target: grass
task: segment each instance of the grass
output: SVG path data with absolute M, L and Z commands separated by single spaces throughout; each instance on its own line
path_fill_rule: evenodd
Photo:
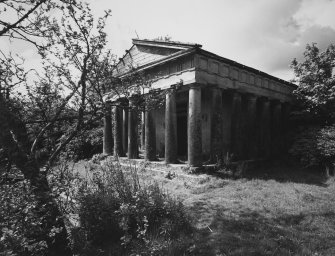
M 321 187 L 288 182 L 282 183 L 272 180 L 238 180 L 230 182 L 223 187 L 206 191 L 198 196 L 195 201 L 192 197 L 185 200 L 190 206 L 190 210 L 195 213 L 202 227 L 197 243 L 198 247 L 197 255 L 299 255 L 335 255 L 335 227 L 334 194 L 334 187 Z M 213 232 L 205 229 L 207 224 Z
M 162 166 L 154 166 L 156 172 L 149 167 L 139 172 L 141 178 L 147 182 L 158 181 L 173 196 L 180 198 L 193 218 L 196 229 L 188 255 L 335 255 L 335 184 L 333 180 L 325 181 L 315 173 L 302 170 L 276 168 L 248 175 L 244 178 L 234 180 L 230 179 L 224 179 L 207 174 L 195 175 L 183 175 L 176 170 L 176 176 L 171 179 L 166 178 L 164 174 L 168 169 Z

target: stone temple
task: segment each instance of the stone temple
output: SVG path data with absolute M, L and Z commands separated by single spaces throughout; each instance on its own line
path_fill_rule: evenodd
M 218 158 L 229 154 L 236 160 L 264 159 L 278 156 L 287 150 L 287 132 L 289 128 L 288 119 L 291 104 L 294 98 L 292 94 L 295 85 L 255 69 L 217 55 L 202 49 L 202 45 L 169 41 L 133 39 L 133 45 L 119 61 L 114 70 L 114 75 L 122 79 L 133 72 L 143 72 L 147 77 L 151 77 L 149 90 L 144 91 L 141 95 L 136 94 L 125 98 L 112 92 L 105 95 L 105 100 L 112 108 L 113 118 L 106 114 L 104 122 L 104 153 L 126 156 L 131 159 L 138 158 L 140 143 L 144 151 L 145 160 L 154 160 L 158 157 L 165 158 L 165 163 L 176 163 L 181 158 L 192 167 L 199 167 L 204 163 L 215 162 Z M 138 98 L 153 90 L 166 91 L 162 106 L 140 113 L 134 107 L 133 98 Z

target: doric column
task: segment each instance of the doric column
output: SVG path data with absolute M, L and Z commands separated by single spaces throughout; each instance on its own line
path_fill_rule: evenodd
M 263 158 L 268 158 L 270 155 L 271 135 L 270 131 L 271 127 L 270 122 L 271 115 L 270 104 L 269 100 L 265 98 L 261 98 L 263 99 L 260 99 L 260 124 L 259 129 L 260 127 L 259 136 L 259 156 Z
M 281 144 L 282 146 L 281 134 L 282 122 L 281 124 L 282 118 L 282 114 L 281 103 L 278 101 L 272 101 L 271 108 L 271 152 L 272 156 L 278 156 L 280 152 Z
M 222 94 L 222 90 L 218 88 L 213 88 L 212 91 L 212 109 L 211 130 L 211 161 L 218 162 L 216 161 L 222 158 L 223 150 L 223 131 L 222 126 L 223 128 L 223 115 Z
M 145 114 L 145 141 L 144 139 L 145 145 L 145 160 L 149 161 L 153 161 L 156 160 L 156 137 L 155 122 L 154 117 L 153 110 L 148 110 Z
M 222 135 L 223 139 L 223 155 L 225 156 L 232 153 L 232 125 L 232 102 L 233 102 L 232 98 L 232 94 L 228 91 L 224 91 L 223 94 L 223 103 L 222 101 L 223 107 L 222 111 L 223 121 Z
M 107 102 L 106 104 L 104 116 L 104 124 L 103 143 L 103 154 L 111 155 L 113 152 L 113 140 L 112 129 L 112 125 L 111 108 L 110 103 Z
M 123 116 L 122 133 L 122 141 L 124 152 L 127 152 L 128 150 L 128 106 L 126 106 L 123 110 Z
M 245 141 L 246 148 L 247 150 L 246 155 L 248 159 L 254 159 L 257 157 L 258 153 L 258 135 L 256 127 L 257 117 L 257 97 L 254 95 L 247 95 L 246 118 L 247 122 L 246 123 L 245 132 L 246 136 Z
M 194 167 L 198 167 L 202 165 L 202 141 L 201 118 L 201 87 L 195 85 L 189 88 L 189 98 L 188 121 L 188 162 L 189 166 Z
M 168 92 L 167 91 L 166 98 L 165 121 L 165 161 L 167 164 L 172 163 L 176 163 L 177 161 L 177 125 L 176 104 L 176 91 L 172 90 Z
M 233 153 L 235 159 L 241 159 L 243 154 L 243 144 L 242 123 L 242 110 L 242 99 L 241 94 L 237 92 L 233 92 L 232 95 L 232 129 L 231 134 L 232 142 L 231 144 L 232 148 L 231 152 Z
M 287 103 L 282 103 L 282 122 L 283 126 L 282 130 L 283 136 L 283 147 L 282 151 L 283 153 L 287 153 L 290 145 L 289 137 L 290 123 L 290 115 L 291 107 L 290 103 L 285 102 Z
M 124 156 L 124 153 L 122 141 L 122 118 L 122 108 L 118 106 L 115 106 L 113 110 L 114 116 L 114 156 L 118 156 L 120 157 Z
M 128 158 L 130 159 L 134 159 L 138 158 L 138 139 L 137 137 L 138 135 L 137 118 L 138 120 L 136 107 L 133 102 L 131 98 L 129 101 L 128 124 Z
M 141 116 L 141 149 L 144 150 L 145 148 L 145 135 L 146 137 L 145 133 L 146 123 L 145 125 L 146 113 L 145 111 L 142 111 Z

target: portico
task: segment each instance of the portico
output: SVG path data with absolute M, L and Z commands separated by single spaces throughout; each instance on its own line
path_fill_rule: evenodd
M 176 163 L 180 159 L 186 160 L 189 166 L 199 167 L 205 162 L 215 162 L 219 158 L 228 153 L 233 155 L 234 159 L 239 160 L 266 158 L 282 154 L 286 150 L 285 145 L 286 134 L 288 127 L 288 109 L 293 99 L 292 92 L 296 86 L 287 82 L 255 69 L 243 65 L 203 50 L 200 45 L 175 42 L 168 42 L 134 39 L 132 48 L 122 58 L 115 68 L 115 76 L 124 77 L 130 72 L 129 64 L 151 78 L 151 90 L 161 90 L 165 94 L 163 107 L 150 109 L 144 114 L 139 113 L 131 96 L 126 99 L 117 98 L 111 92 L 105 96 L 105 100 L 111 104 L 113 109 L 108 113 L 113 113 L 113 118 L 105 117 L 104 128 L 104 153 L 111 154 L 113 150 L 115 155 L 123 156 L 127 151 L 127 157 L 131 159 L 138 158 L 140 140 L 144 151 L 144 157 L 148 162 L 164 156 L 166 163 Z M 149 91 L 132 97 L 143 97 Z M 123 104 L 112 104 L 122 99 Z M 139 135 L 139 126 L 141 127 L 142 140 Z M 141 116 L 143 125 L 138 126 Z

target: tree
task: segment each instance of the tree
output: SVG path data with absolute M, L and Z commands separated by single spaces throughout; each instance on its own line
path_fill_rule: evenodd
M 76 0 L 54 0 L 56 1 L 48 0 L 0 0 L 0 37 L 7 37 L 11 39 L 27 41 L 39 48 L 46 47 L 43 43 L 44 39 L 48 36 L 50 31 L 52 31 L 55 25 L 57 28 L 57 23 L 52 21 L 50 18 L 51 11 L 64 8 L 65 5 L 76 6 Z
M 335 127 L 334 123 L 335 111 L 335 45 L 330 44 L 325 51 L 321 52 L 314 42 L 312 45 L 307 45 L 304 54 L 304 59 L 301 63 L 294 59 L 291 64 L 296 77 L 294 81 L 299 85 L 294 92 L 299 101 L 298 110 L 301 126 L 295 138 L 292 146 L 290 150 L 291 154 L 299 159 L 304 165 L 311 166 L 323 166 L 328 177 L 333 171 L 333 163 L 335 159 Z
M 334 71 L 335 65 L 335 44 L 330 44 L 325 51 L 321 52 L 315 43 L 311 44 L 312 45 L 307 44 L 304 54 L 304 60 L 299 63 L 295 58 L 290 65 L 294 72 L 295 76 L 294 82 L 298 83 L 298 87 L 295 91 L 295 94 L 301 102 L 303 110 L 304 110 L 314 115 L 318 115 L 323 117 L 325 121 L 330 121 L 335 112 L 335 75 Z
M 6 93 L 0 93 L 0 144 L 7 157 L 20 171 L 29 184 L 33 195 L 37 202 L 34 211 L 39 222 L 39 232 L 35 234 L 35 239 L 46 242 L 49 255 L 72 255 L 65 226 L 65 217 L 56 202 L 57 197 L 53 194 L 48 179 L 49 171 L 67 145 L 105 115 L 107 107 L 103 99 L 104 94 L 111 91 L 116 95 L 123 95 L 127 97 L 134 91 L 139 93 L 150 84 L 144 82 L 142 75 L 136 72 L 123 79 L 114 78 L 113 71 L 115 63 L 115 57 L 106 48 L 106 34 L 104 30 L 106 19 L 111 15 L 108 10 L 104 16 L 96 21 L 92 15 L 89 5 L 72 0 L 61 0 L 57 1 L 45 0 L 36 1 L 32 0 L 5 0 L 1 1 L 0 11 L 4 13 L 8 12 L 15 13 L 18 19 L 11 22 L 0 18 L 0 37 L 8 37 L 12 40 L 23 40 L 35 46 L 42 59 L 44 71 L 38 73 L 35 84 L 27 79 L 28 71 L 24 70 L 23 65 L 10 55 L 1 52 L 0 73 L 0 84 Z M 47 149 L 46 160 L 46 165 L 42 166 L 38 154 L 39 149 Z M 26 89 L 27 95 L 18 94 L 15 90 L 16 85 L 23 85 Z
M 41 1 L 2 1 L 3 5 L 11 8 L 19 16 L 18 20 L 10 24 L 1 20 L 0 35 L 18 39 L 22 39 L 34 44 L 37 48 L 44 61 L 44 74 L 40 75 L 38 83 L 33 86 L 26 80 L 26 73 L 20 64 L 14 62 L 3 53 L 0 69 L 0 83 L 7 91 L 17 84 L 25 84 L 28 92 L 30 102 L 41 110 L 36 117 L 40 118 L 40 125 L 35 133 L 30 132 L 32 123 L 29 119 L 30 115 L 25 115 L 26 106 L 20 103 L 23 96 L 16 98 L 14 92 L 9 95 L 0 94 L 0 144 L 15 165 L 19 169 L 30 184 L 31 190 L 38 203 L 34 211 L 41 221 L 39 225 L 44 228 L 36 235 L 36 239 L 45 240 L 48 248 L 48 255 L 71 255 L 71 251 L 64 222 L 64 216 L 60 211 L 50 188 L 47 178 L 48 172 L 54 162 L 68 143 L 90 122 L 101 117 L 99 109 L 89 97 L 95 89 L 96 79 L 90 71 L 103 64 L 112 65 L 103 61 L 111 61 L 110 55 L 105 51 L 106 35 L 103 29 L 110 12 L 106 12 L 104 16 L 95 23 L 88 5 L 80 2 L 70 1 L 60 1 L 56 4 L 51 1 Z M 60 137 L 55 146 L 50 152 L 46 167 L 42 170 L 36 156 L 36 150 L 48 131 L 52 130 L 59 121 L 69 113 L 71 108 L 72 119 L 66 132 Z M 61 14 L 60 20 L 52 19 L 48 16 L 50 9 Z M 44 103 L 53 98 L 49 105 Z

